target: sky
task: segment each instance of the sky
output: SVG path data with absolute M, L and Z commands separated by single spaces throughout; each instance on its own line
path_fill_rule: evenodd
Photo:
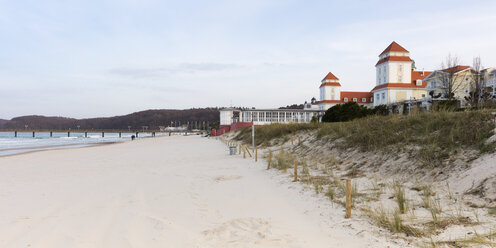
M 330 71 L 341 79 L 342 90 L 369 91 L 375 86 L 375 65 L 381 52 L 394 40 L 408 50 L 418 69 L 432 70 L 439 69 L 442 61 L 448 54 L 456 55 L 463 64 L 471 65 L 474 57 L 480 56 L 485 67 L 496 67 L 496 0 L 449 1 L 441 0 L 349 0 L 345 1 L 279 0 L 211 0 L 207 1 L 129 0 L 44 1 L 0 0 L 0 119 L 6 119 L 26 115 L 39 115 L 84 118 L 121 115 L 148 109 L 180 109 L 223 106 L 241 106 L 261 108 L 274 108 L 303 102 L 319 96 L 318 88 L 323 77 Z

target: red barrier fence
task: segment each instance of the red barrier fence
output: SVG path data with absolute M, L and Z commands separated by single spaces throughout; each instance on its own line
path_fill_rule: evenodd
M 241 128 L 247 127 L 253 125 L 253 122 L 237 122 L 230 125 L 221 125 L 219 129 L 217 130 L 213 129 L 212 132 L 212 136 L 219 136 L 229 132 L 234 131 Z

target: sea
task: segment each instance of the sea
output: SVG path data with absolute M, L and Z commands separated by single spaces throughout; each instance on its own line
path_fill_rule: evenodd
M 35 138 L 32 132 L 17 132 L 17 138 L 14 132 L 4 132 L 0 131 L 0 156 L 10 155 L 45 150 L 84 147 L 123 141 L 127 140 L 131 140 L 131 136 L 136 133 L 121 133 L 121 137 L 119 137 L 119 133 L 105 132 L 103 138 L 101 132 L 92 133 L 88 132 L 86 138 L 84 132 L 71 132 L 69 136 L 67 132 L 53 132 L 50 138 L 50 132 L 35 132 Z M 152 133 L 140 132 L 139 134 L 139 138 L 147 138 L 152 136 Z M 156 136 L 164 135 L 161 133 L 156 133 Z

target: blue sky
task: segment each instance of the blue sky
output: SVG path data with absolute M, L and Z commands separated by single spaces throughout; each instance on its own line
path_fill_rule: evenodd
M 419 69 L 433 70 L 439 68 L 442 60 L 450 53 L 457 55 L 464 64 L 471 65 L 473 56 L 480 56 L 485 67 L 496 66 L 496 1 L 489 0 L 457 1 L 417 1 L 361 0 L 337 1 L 261 0 L 239 1 L 232 0 L 188 1 L 129 0 L 119 1 L 0 1 L 0 118 L 9 119 L 16 116 L 35 114 L 81 118 L 119 115 L 147 109 L 182 108 L 232 105 L 268 108 L 303 102 L 318 94 L 319 81 L 330 71 L 340 78 L 344 90 L 369 91 L 375 84 L 375 66 L 378 54 L 394 40 L 409 50 Z

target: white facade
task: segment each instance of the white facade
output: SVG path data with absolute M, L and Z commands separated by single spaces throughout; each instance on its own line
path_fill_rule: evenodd
M 459 99 L 462 107 L 466 107 L 468 104 L 464 97 L 468 97 L 472 89 L 473 81 L 473 72 L 470 67 L 467 66 L 467 68 L 456 72 L 453 74 L 452 85 L 452 90 L 454 94 L 454 98 Z M 432 100 L 433 98 L 441 100 L 447 98 L 446 93 L 448 93 L 448 81 L 447 77 L 451 77 L 448 73 L 441 70 L 437 70 L 431 74 L 424 80 L 427 84 L 426 91 L 428 92 L 432 92 L 433 97 L 429 95 L 427 99 Z
M 327 85 L 320 87 L 320 99 L 321 101 L 326 100 L 340 100 L 341 91 L 341 87 L 339 86 L 330 86 Z
M 235 110 L 235 109 L 230 108 L 228 109 L 224 109 L 220 110 L 220 125 L 231 125 L 233 122 L 233 114 Z
M 487 70 L 488 72 L 487 76 L 486 87 L 488 88 L 488 92 L 490 92 L 493 98 L 496 98 L 496 69 L 492 68 L 491 68 Z
M 384 89 L 381 89 L 374 91 L 374 100 L 373 105 L 374 107 L 379 105 L 388 104 L 388 99 L 387 101 L 388 97 L 389 99 L 388 92 L 387 88 L 382 88 Z

